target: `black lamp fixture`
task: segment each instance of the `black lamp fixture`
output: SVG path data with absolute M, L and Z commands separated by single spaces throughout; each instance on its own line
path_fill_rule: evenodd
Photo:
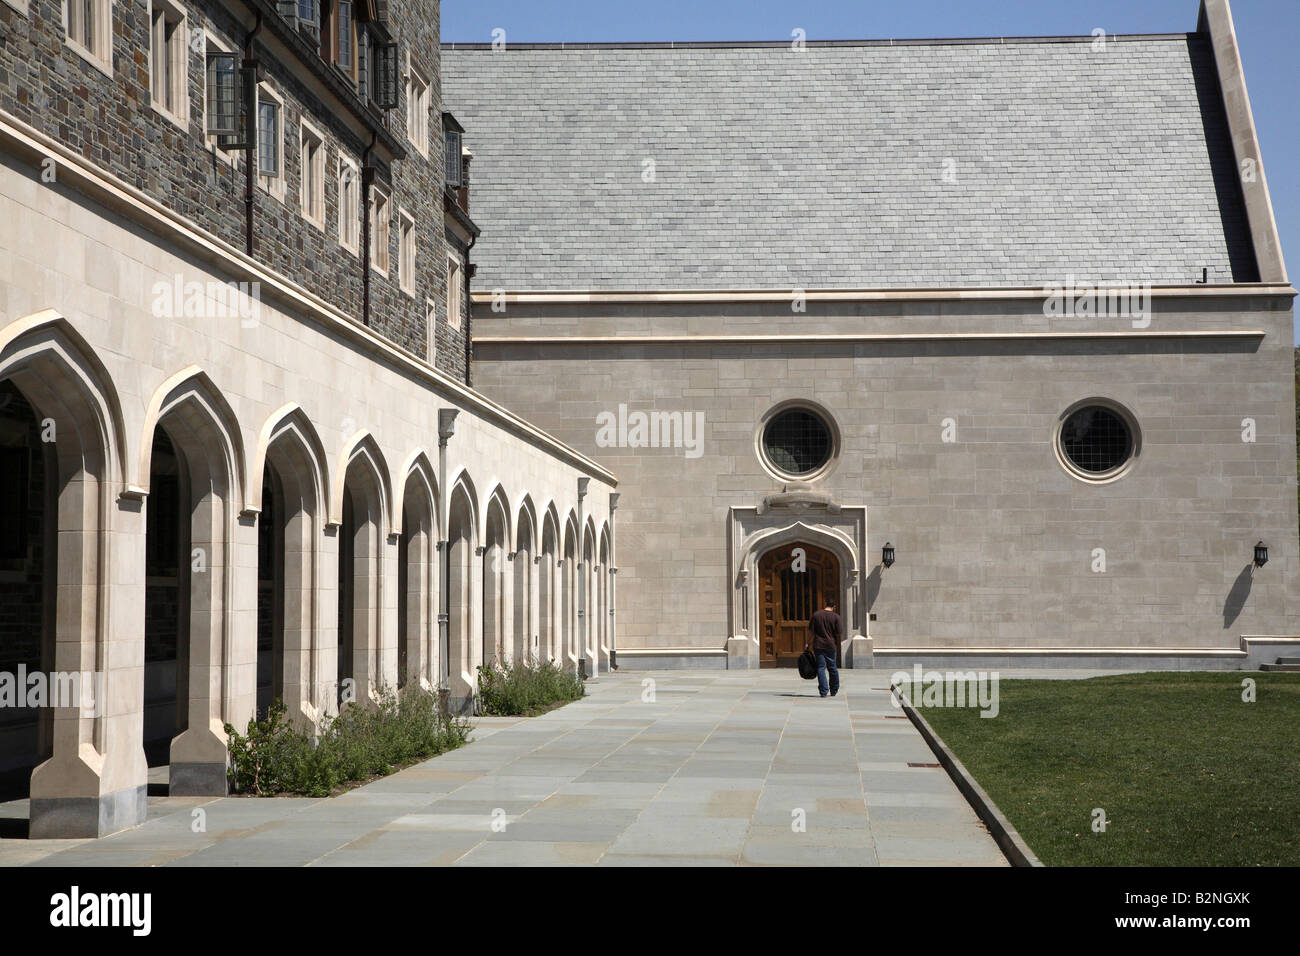
M 891 567 L 895 562 L 895 547 L 887 541 L 882 550 L 882 556 L 881 560 L 882 564 L 885 568 Z
M 1256 567 L 1263 567 L 1268 561 L 1268 547 L 1261 541 L 1255 545 L 1254 552 L 1254 563 Z

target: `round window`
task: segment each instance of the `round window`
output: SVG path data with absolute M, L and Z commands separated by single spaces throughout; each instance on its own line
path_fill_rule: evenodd
M 794 477 L 804 477 L 816 473 L 828 463 L 834 453 L 834 438 L 830 427 L 822 417 L 806 407 L 792 407 L 776 413 L 766 424 L 762 432 L 761 447 L 767 463 L 777 472 Z
M 1135 451 L 1134 430 L 1126 416 L 1115 408 L 1099 404 L 1084 404 L 1068 414 L 1062 422 L 1058 438 L 1059 450 L 1064 460 L 1083 477 L 1094 479 L 1112 477 L 1132 459 Z

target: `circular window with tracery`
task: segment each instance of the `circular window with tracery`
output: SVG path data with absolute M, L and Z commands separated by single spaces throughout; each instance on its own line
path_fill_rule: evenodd
M 806 406 L 796 406 L 778 410 L 767 420 L 762 429 L 760 447 L 765 462 L 780 475 L 795 478 L 808 478 L 822 471 L 831 460 L 835 452 L 835 437 L 833 429 L 824 417 Z
M 1058 452 L 1063 463 L 1078 476 L 1090 480 L 1103 480 L 1115 477 L 1124 471 L 1136 455 L 1138 445 L 1137 430 L 1132 418 L 1116 406 L 1090 401 L 1078 405 L 1062 417 L 1057 440 Z

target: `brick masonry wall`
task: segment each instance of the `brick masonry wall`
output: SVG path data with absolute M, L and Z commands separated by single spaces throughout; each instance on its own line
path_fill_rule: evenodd
M 206 145 L 203 132 L 205 69 L 201 43 L 188 51 L 189 121 L 185 130 L 151 106 L 149 82 L 149 5 L 143 0 L 113 3 L 113 74 L 111 78 L 65 44 L 60 0 L 31 0 L 26 16 L 0 2 L 0 107 L 242 250 L 245 243 L 243 156 L 231 164 Z M 422 74 L 432 80 L 428 160 L 406 142 L 406 97 L 387 117 L 388 128 L 407 149 L 407 159 L 380 167 L 378 182 L 392 189 L 388 277 L 372 271 L 370 316 L 372 328 L 405 350 L 427 358 L 426 298 L 436 302 L 437 366 L 460 379 L 464 377 L 464 331 L 446 327 L 446 241 L 443 233 L 439 15 L 438 0 L 391 4 L 389 24 L 404 64 L 407 51 Z M 255 200 L 255 257 L 361 321 L 362 275 L 360 258 L 339 245 L 336 169 L 340 150 L 356 164 L 369 142 L 359 142 L 284 65 L 263 53 L 261 58 L 270 85 L 284 100 L 282 158 L 287 183 L 283 201 L 259 188 Z M 303 117 L 326 134 L 324 232 L 300 215 L 299 119 Z M 243 50 L 244 33 L 224 5 L 215 2 L 183 3 L 190 31 L 207 30 L 230 50 Z M 401 291 L 398 284 L 398 208 L 414 216 L 417 233 L 417 281 L 413 296 Z

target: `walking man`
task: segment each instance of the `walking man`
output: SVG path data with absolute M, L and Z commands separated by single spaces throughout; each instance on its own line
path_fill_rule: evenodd
M 833 600 L 828 600 L 825 608 L 814 613 L 809 624 L 809 629 L 812 635 L 811 647 L 816 659 L 818 671 L 818 689 L 821 697 L 837 695 L 839 687 L 839 676 L 836 661 L 837 652 L 840 645 L 842 632 L 841 619 L 836 610 L 838 604 Z

